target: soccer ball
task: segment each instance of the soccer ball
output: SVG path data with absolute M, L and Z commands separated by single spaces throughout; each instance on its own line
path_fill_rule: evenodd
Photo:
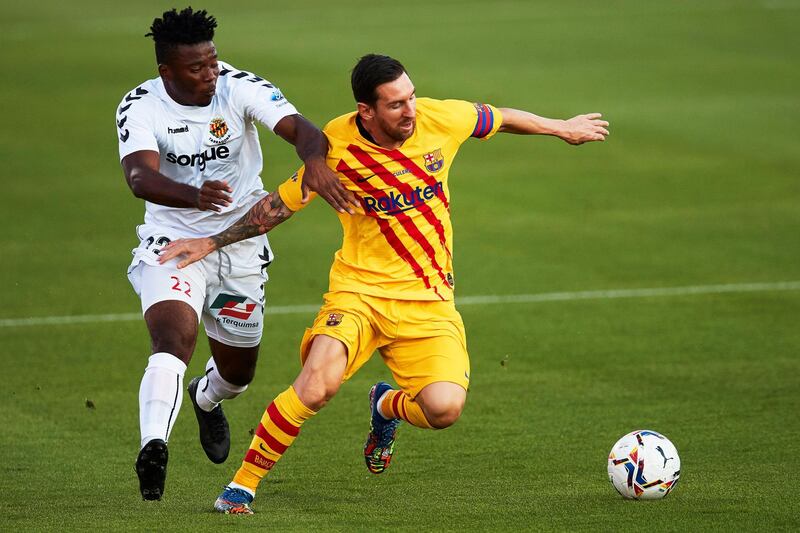
M 670 440 L 655 431 L 647 430 L 636 430 L 622 437 L 613 446 L 608 457 L 608 470 L 609 480 L 617 491 L 626 499 L 662 499 L 673 490 L 679 480 L 680 472 L 680 461 L 677 450 Z

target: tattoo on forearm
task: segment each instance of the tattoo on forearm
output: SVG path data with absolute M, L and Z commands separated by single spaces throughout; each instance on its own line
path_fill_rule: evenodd
M 239 220 L 229 228 L 211 237 L 218 249 L 233 243 L 266 233 L 290 217 L 293 213 L 284 203 L 277 191 L 270 193 L 263 199 L 255 205 Z

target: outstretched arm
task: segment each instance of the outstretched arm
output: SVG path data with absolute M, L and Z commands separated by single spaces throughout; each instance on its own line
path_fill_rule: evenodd
M 334 208 L 341 213 L 354 214 L 353 206 L 359 205 L 353 194 L 342 185 L 336 175 L 326 164 L 326 156 L 328 148 L 328 141 L 322 132 L 301 115 L 289 115 L 278 122 L 274 129 L 275 133 L 295 146 L 298 155 L 305 165 L 306 170 L 303 185 L 303 204 L 309 200 L 309 190 L 316 192 L 321 196 Z
M 604 141 L 609 134 L 607 121 L 601 119 L 602 115 L 598 113 L 593 113 L 576 116 L 567 120 L 553 119 L 538 116 L 529 112 L 508 108 L 500 108 L 503 121 L 498 131 L 516 134 L 533 134 L 550 135 L 558 137 L 570 144 L 577 145 L 593 141 Z
M 274 191 L 257 203 L 240 219 L 230 227 L 217 234 L 210 237 L 190 239 L 181 239 L 171 242 L 161 250 L 158 261 L 162 264 L 180 255 L 185 256 L 178 264 L 178 268 L 183 268 L 202 259 L 213 251 L 233 243 L 266 233 L 287 219 L 294 213 L 285 205 L 278 192 Z

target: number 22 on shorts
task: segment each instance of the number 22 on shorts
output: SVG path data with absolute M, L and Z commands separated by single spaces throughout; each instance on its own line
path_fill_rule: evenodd
M 191 296 L 191 286 L 189 282 L 184 280 L 180 280 L 177 276 L 170 276 L 173 283 L 172 290 L 179 291 L 177 292 L 182 292 L 188 296 Z

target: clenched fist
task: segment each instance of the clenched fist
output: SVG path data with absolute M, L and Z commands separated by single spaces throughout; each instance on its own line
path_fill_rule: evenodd
M 232 200 L 228 193 L 232 193 L 232 188 L 228 185 L 227 181 L 211 180 L 204 182 L 198 191 L 196 201 L 197 208 L 201 210 L 212 210 L 216 212 L 220 212 L 222 207 L 229 206 Z

